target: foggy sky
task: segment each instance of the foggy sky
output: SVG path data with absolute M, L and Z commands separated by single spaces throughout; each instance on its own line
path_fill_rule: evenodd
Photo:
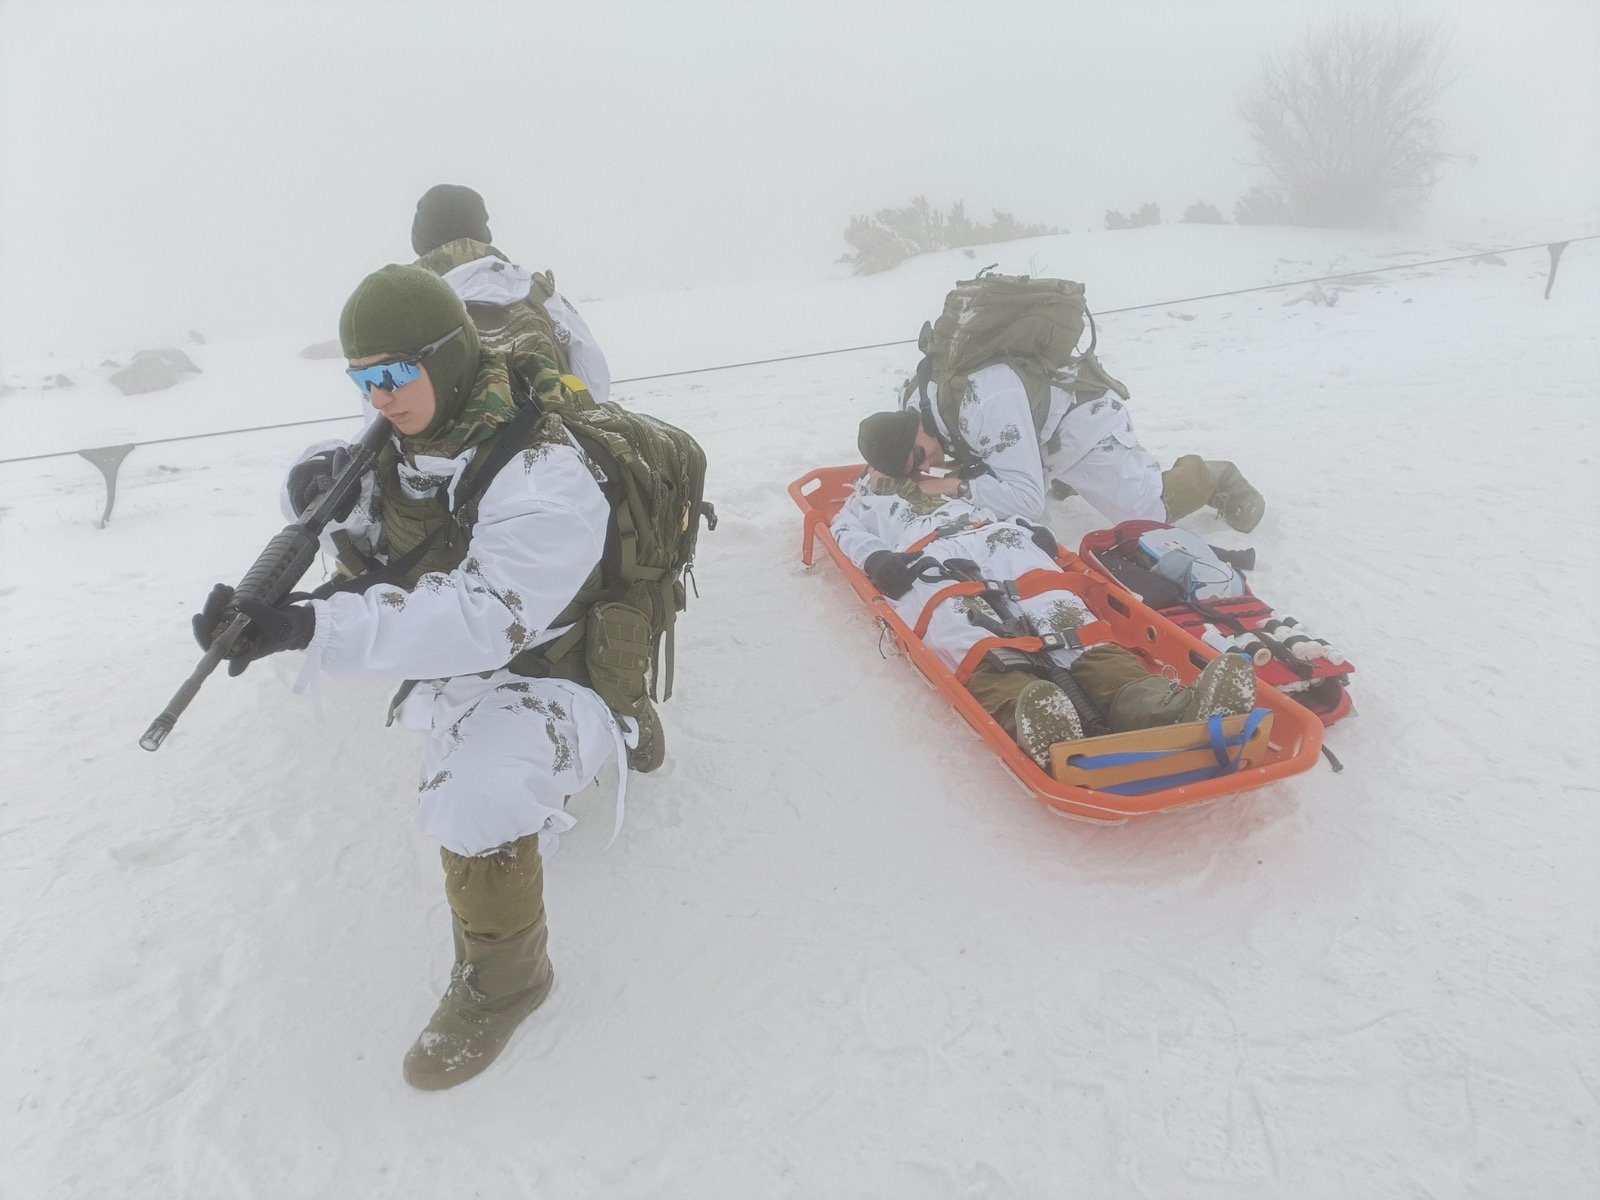
M 197 3 L 0 0 L 0 365 L 149 344 L 196 327 L 212 338 L 266 333 L 331 338 L 342 302 L 362 275 L 387 261 L 410 261 L 409 224 L 417 197 L 435 182 L 467 183 L 485 194 L 497 243 L 524 265 L 551 268 L 574 299 L 750 279 L 827 277 L 849 217 L 925 194 L 940 206 L 961 198 L 979 220 L 993 208 L 1074 230 L 1100 226 L 1104 210 L 1157 201 L 1170 221 L 1199 199 L 1227 213 L 1255 178 L 1235 106 L 1263 50 L 1288 45 L 1331 11 L 1388 12 L 1390 4 L 1249 0 L 1214 3 L 622 3 Z M 1454 162 L 1418 227 L 1470 240 L 1498 220 L 1534 239 L 1595 231 L 1600 201 L 1600 3 L 1520 0 L 1503 3 L 1408 4 L 1401 12 L 1444 15 L 1460 73 L 1441 110 L 1476 163 Z

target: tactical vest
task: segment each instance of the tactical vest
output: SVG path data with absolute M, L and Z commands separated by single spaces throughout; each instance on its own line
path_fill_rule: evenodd
M 399 477 L 402 456 L 414 466 L 418 455 L 455 457 L 471 448 L 479 454 L 517 413 L 511 371 L 503 357 L 487 356 L 464 412 L 437 438 L 426 443 L 406 438 L 404 452 L 392 440 L 381 450 L 376 468 L 377 508 L 382 530 L 380 550 L 393 563 L 427 543 L 419 559 L 394 583 L 409 590 L 426 574 L 454 572 L 470 553 L 470 534 L 478 515 L 478 496 L 471 497 L 452 514 L 442 479 L 437 489 L 422 498 L 408 494 Z M 506 665 L 512 672 L 531 677 L 555 677 L 591 685 L 582 649 L 589 610 L 601 596 L 600 571 L 598 564 L 572 601 L 549 623 L 551 627 L 571 626 L 567 633 L 551 642 L 522 651 Z M 570 446 L 558 416 L 549 413 L 536 424 L 520 449 L 552 444 Z M 559 392 L 561 384 L 547 362 L 530 383 L 535 394 Z

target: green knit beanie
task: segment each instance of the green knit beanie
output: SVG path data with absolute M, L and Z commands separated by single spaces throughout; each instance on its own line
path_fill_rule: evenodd
M 461 332 L 431 354 L 424 363 L 438 400 L 438 415 L 421 437 L 432 437 L 460 414 L 470 395 L 480 364 L 479 336 L 462 302 L 440 277 L 421 267 L 390 264 L 367 276 L 346 302 L 340 317 L 340 339 L 345 356 L 351 360 L 375 356 L 411 356 L 459 327 Z
M 897 411 L 872 413 L 860 423 L 858 434 L 858 448 L 868 464 L 886 475 L 904 476 L 920 424 L 919 414 L 910 408 Z

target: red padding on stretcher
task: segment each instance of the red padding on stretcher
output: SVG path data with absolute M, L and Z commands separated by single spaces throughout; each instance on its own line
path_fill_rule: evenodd
M 1255 669 L 1259 682 L 1272 686 L 1294 688 L 1298 685 L 1336 679 L 1341 686 L 1356 667 L 1349 660 L 1337 665 L 1318 658 L 1301 665 L 1307 670 L 1299 670 L 1277 657 Z M 1159 521 L 1135 520 L 1086 534 L 1079 547 L 1083 558 L 1105 575 L 1111 577 L 1100 556 L 1136 541 L 1143 533 L 1171 526 Z M 1245 630 L 1255 632 L 1276 615 L 1271 606 L 1247 589 L 1246 594 L 1206 602 L 1206 606 L 1237 621 Z M 1219 628 L 1207 616 L 1187 604 L 1162 608 L 1158 612 L 1198 642 L 1206 627 Z M 1307 699 L 1300 702 L 1328 727 L 1353 711 L 1349 696 L 1342 696 L 1332 703 L 1320 703 Z M 1126 595 L 1133 595 L 1112 577 L 1115 586 Z M 1226 627 L 1218 629 L 1225 637 L 1233 634 Z

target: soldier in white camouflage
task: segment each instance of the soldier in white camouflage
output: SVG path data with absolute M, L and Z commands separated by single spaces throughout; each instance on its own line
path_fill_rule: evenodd
M 574 826 L 565 799 L 589 785 L 613 753 L 643 771 L 659 765 L 663 746 L 659 722 L 620 721 L 591 683 L 581 636 L 596 592 L 611 511 L 593 464 L 546 409 L 478 492 L 458 510 L 453 497 L 478 455 L 489 455 L 530 394 L 552 404 L 564 394 L 554 364 L 538 355 L 516 361 L 484 348 L 462 302 L 439 277 L 419 267 L 390 265 L 367 277 L 344 305 L 339 330 L 350 373 L 370 410 L 393 424 L 393 435 L 351 512 L 327 531 L 327 548 L 352 573 L 423 550 L 401 578 L 251 615 L 258 634 L 233 665 L 285 649 L 306 650 L 300 686 L 323 673 L 406 679 L 389 718 L 423 734 L 416 825 L 440 844 L 456 954 L 450 982 L 430 1022 L 404 1059 L 405 1078 L 420 1089 L 447 1088 L 475 1076 L 495 1059 L 518 1024 L 542 1002 L 551 987 L 540 842 Z M 305 510 L 323 491 L 339 463 L 339 443 L 312 446 L 288 475 L 283 501 L 291 516 Z M 196 635 L 208 645 L 230 594 L 196 618 Z
M 609 398 L 611 372 L 590 328 L 574 306 L 556 290 L 551 272 L 532 272 L 516 264 L 492 244 L 485 204 L 478 192 L 460 185 L 442 184 L 428 190 L 418 202 L 411 235 L 419 265 L 444 278 L 465 304 L 486 346 L 515 356 L 537 352 L 553 359 L 560 374 L 575 376 L 594 400 L 603 403 Z
M 1126 402 L 1114 388 L 1074 390 L 1060 377 L 1050 386 L 1049 407 L 1037 429 L 1024 379 L 1007 363 L 996 363 L 972 372 L 960 396 L 945 395 L 936 381 L 928 384 L 932 401 L 924 414 L 914 382 L 903 388 L 901 410 L 873 414 L 863 426 L 861 446 L 869 464 L 886 474 L 917 474 L 927 494 L 968 496 L 1000 515 L 1043 520 L 1048 489 L 1055 486 L 1077 494 L 1113 523 L 1136 519 L 1172 522 L 1210 504 L 1234 528 L 1248 533 L 1263 517 L 1266 502 L 1231 462 L 1184 454 L 1165 470 L 1136 437 Z M 948 477 L 925 476 L 927 470 L 951 468 Z
M 888 477 L 869 468 L 832 522 L 831 530 L 841 549 L 868 577 L 912 629 L 924 624 L 923 642 L 952 672 L 991 631 L 984 619 L 1000 619 L 981 596 L 948 597 L 926 612 L 934 596 L 949 583 L 924 568 L 957 560 L 975 563 L 985 579 L 1016 580 L 1034 570 L 1058 570 L 1050 531 L 1014 517 L 1007 520 L 966 498 L 927 495 L 914 479 Z M 1054 665 L 1064 668 L 1114 732 L 1199 720 L 1210 715 L 1250 712 L 1255 700 L 1255 674 L 1247 658 L 1229 653 L 1214 659 L 1190 688 L 1149 672 L 1138 657 L 1115 643 L 1046 652 Z M 1052 745 L 1084 737 L 1081 717 L 1063 689 L 1021 662 L 1004 662 L 991 652 L 970 676 L 967 687 L 996 721 L 1041 766 L 1047 768 Z M 1040 630 L 1066 634 L 1095 620 L 1075 592 L 1047 591 L 1016 602 Z

